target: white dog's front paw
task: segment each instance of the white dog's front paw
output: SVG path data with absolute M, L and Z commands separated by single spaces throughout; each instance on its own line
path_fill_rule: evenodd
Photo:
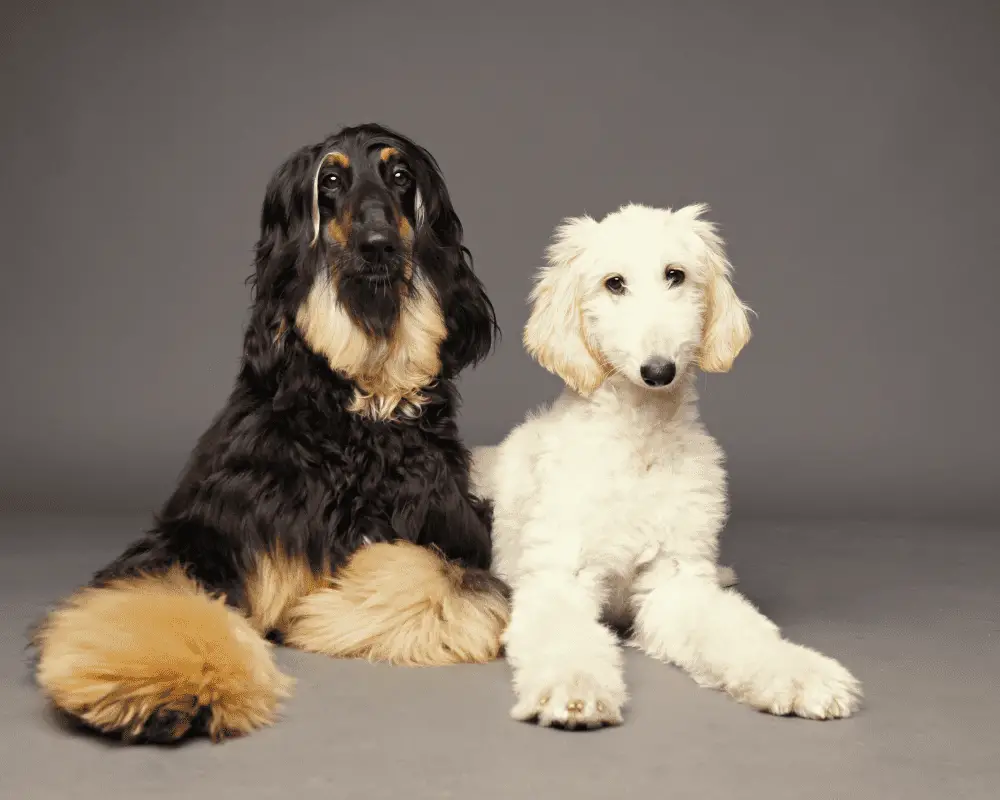
M 622 708 L 626 700 L 624 683 L 620 675 L 611 680 L 602 683 L 594 675 L 578 670 L 567 678 L 553 681 L 529 682 L 522 678 L 517 682 L 522 686 L 518 701 L 511 711 L 511 716 L 518 721 L 535 721 L 543 727 L 556 726 L 571 730 L 600 728 L 605 725 L 619 725 L 623 721 Z
M 765 667 L 747 683 L 733 687 L 733 696 L 759 710 L 782 716 L 791 715 L 817 720 L 849 717 L 861 706 L 862 690 L 859 681 L 837 661 L 802 645 L 784 642 L 773 663 Z

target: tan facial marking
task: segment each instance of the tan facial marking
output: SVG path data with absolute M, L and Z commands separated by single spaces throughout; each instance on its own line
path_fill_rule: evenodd
M 352 219 L 350 213 L 346 212 L 342 220 L 333 219 L 328 223 L 327 230 L 329 237 L 342 246 L 346 246 L 350 235 Z
M 412 242 L 413 236 L 413 230 L 407 218 L 402 213 L 398 213 L 398 222 L 397 227 L 400 235 L 404 242 Z

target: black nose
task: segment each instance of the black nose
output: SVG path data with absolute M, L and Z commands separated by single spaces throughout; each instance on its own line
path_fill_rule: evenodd
M 668 385 L 672 382 L 676 375 L 676 366 L 674 362 L 660 358 L 653 358 L 644 363 L 640 368 L 640 374 L 645 384 L 651 387 L 660 387 Z
M 393 238 L 387 232 L 375 229 L 365 232 L 360 238 L 358 247 L 361 255 L 365 261 L 374 264 L 384 263 L 395 253 L 396 244 Z

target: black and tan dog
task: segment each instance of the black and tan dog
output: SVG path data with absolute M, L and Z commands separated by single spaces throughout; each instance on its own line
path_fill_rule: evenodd
M 476 274 L 440 171 L 432 155 L 409 139 L 377 125 L 362 125 L 297 151 L 277 170 L 266 191 L 256 252 L 253 305 L 239 374 L 228 402 L 197 444 L 176 489 L 148 533 L 44 619 L 35 636 L 37 681 L 56 707 L 90 727 L 132 741 L 171 741 L 193 733 L 220 739 L 271 723 L 292 682 L 276 666 L 268 636 L 309 651 L 420 666 L 495 659 L 508 612 L 506 587 L 490 576 L 490 507 L 469 492 L 469 456 L 457 432 L 455 375 L 488 355 L 498 331 L 492 307 Z

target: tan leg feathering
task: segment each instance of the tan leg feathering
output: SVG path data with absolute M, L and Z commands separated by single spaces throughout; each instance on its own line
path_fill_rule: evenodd
M 470 586 L 464 569 L 447 562 L 431 550 L 405 542 L 379 543 L 362 548 L 326 587 L 306 595 L 290 612 L 284 642 L 301 649 L 339 657 L 357 657 L 403 665 L 422 666 L 485 662 L 496 659 L 500 651 L 500 639 L 508 619 L 508 600 L 492 585 Z
M 105 587 L 83 589 L 50 615 L 35 637 L 40 656 L 36 675 L 45 694 L 60 708 L 100 731 L 163 741 L 178 739 L 197 723 L 214 739 L 245 733 L 273 722 L 280 699 L 288 695 L 292 682 L 274 664 L 272 648 L 237 611 L 225 605 L 222 599 L 212 598 L 178 568 L 164 575 L 121 580 Z

